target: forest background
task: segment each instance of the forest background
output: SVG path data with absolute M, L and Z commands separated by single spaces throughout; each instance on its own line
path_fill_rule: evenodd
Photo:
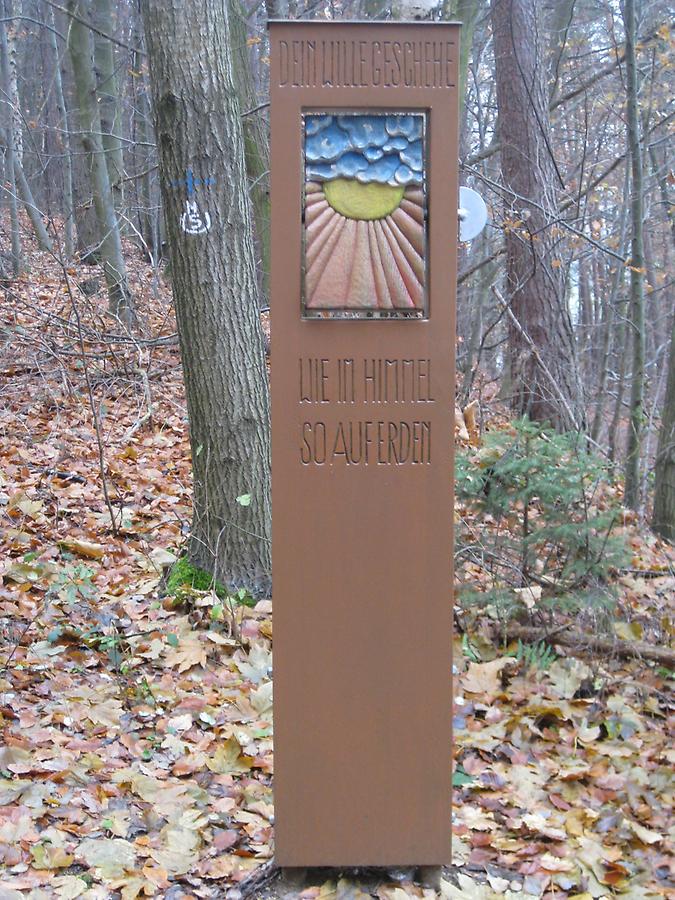
M 484 195 L 490 215 L 486 231 L 460 250 L 457 346 L 456 659 L 454 864 L 442 887 L 450 897 L 662 897 L 673 891 L 669 838 L 673 756 L 667 730 L 672 678 L 675 510 L 675 323 L 672 274 L 675 222 L 672 199 L 673 45 L 669 5 L 663 0 L 447 0 L 441 6 L 393 5 L 374 0 L 315 3 L 130 0 L 2 0 L 0 7 L 1 323 L 0 500 L 3 556 L 0 595 L 0 897 L 9 897 L 259 896 L 284 890 L 273 881 L 271 586 L 267 364 L 269 355 L 268 18 L 462 20 L 460 181 Z M 305 886 L 303 897 L 430 896 L 407 869 L 388 873 L 327 873 Z M 215 226 L 191 243 L 180 222 L 186 214 L 197 228 L 207 212 Z M 191 177 L 202 207 L 189 209 Z

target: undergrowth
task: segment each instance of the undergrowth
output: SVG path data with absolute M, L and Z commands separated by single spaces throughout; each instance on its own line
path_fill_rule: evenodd
M 460 603 L 466 606 L 493 605 L 501 618 L 511 618 L 526 612 L 544 614 L 560 611 L 572 614 L 592 609 L 608 614 L 614 606 L 611 573 L 626 562 L 625 539 L 614 531 L 622 513 L 610 471 L 601 458 L 589 452 L 581 434 L 561 434 L 523 418 L 506 429 L 487 433 L 481 449 L 458 452 L 456 468 L 456 496 L 462 513 L 457 533 L 458 572 L 464 583 L 460 591 Z

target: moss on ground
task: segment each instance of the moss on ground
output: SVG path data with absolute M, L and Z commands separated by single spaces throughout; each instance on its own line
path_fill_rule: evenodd
M 254 606 L 256 602 L 247 590 L 241 590 L 231 593 L 221 582 L 214 580 L 212 575 L 190 563 L 187 557 L 181 557 L 172 566 L 166 579 L 165 587 L 167 595 L 175 597 L 180 595 L 182 591 L 191 589 L 201 591 L 214 590 L 219 599 L 230 598 L 236 602 L 249 606 Z
M 203 591 L 214 590 L 217 596 L 222 599 L 228 596 L 228 592 L 225 586 L 214 580 L 212 575 L 190 563 L 187 557 L 182 557 L 173 564 L 166 581 L 166 588 L 167 594 L 174 596 L 183 589 L 193 589 Z

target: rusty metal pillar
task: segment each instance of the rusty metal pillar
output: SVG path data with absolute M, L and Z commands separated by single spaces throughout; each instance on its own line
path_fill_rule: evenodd
M 275 718 L 275 810 L 276 858 L 281 866 L 440 865 L 449 862 L 451 826 L 451 674 L 455 296 L 456 288 L 459 25 L 443 23 L 376 23 L 296 21 L 271 23 L 272 359 L 272 431 Z

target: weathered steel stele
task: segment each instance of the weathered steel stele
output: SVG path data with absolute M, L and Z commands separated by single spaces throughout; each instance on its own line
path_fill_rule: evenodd
M 442 865 L 450 860 L 451 764 L 452 501 L 457 213 L 458 25 L 443 23 L 379 23 L 271 22 L 272 378 L 273 575 L 275 679 L 275 855 L 280 866 Z

